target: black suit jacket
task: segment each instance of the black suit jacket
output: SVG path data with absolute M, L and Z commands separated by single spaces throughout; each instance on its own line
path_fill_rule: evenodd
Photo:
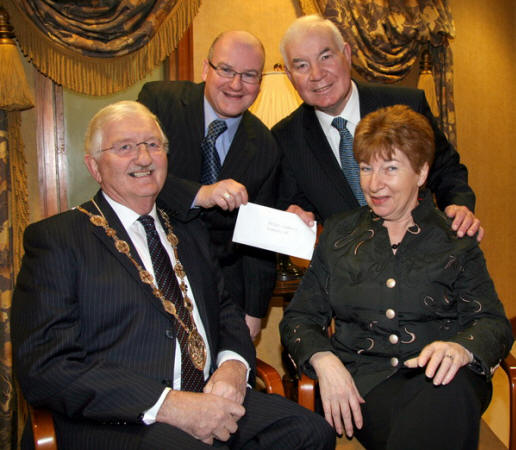
M 165 386 L 171 386 L 173 381 L 175 342 L 174 322 L 147 285 L 141 282 L 137 270 L 126 255 L 119 253 L 103 229 L 92 224 L 84 213 L 72 210 L 29 226 L 24 235 L 25 254 L 13 297 L 11 326 L 15 372 L 28 403 L 49 408 L 53 411 L 59 435 L 64 439 L 75 433 L 87 435 L 96 431 L 99 424 L 136 424 L 123 432 L 119 439 L 131 439 L 131 433 L 151 433 L 148 427 L 138 425 L 139 415 L 157 401 Z M 209 239 L 201 222 L 194 220 L 187 224 L 171 221 L 179 241 L 178 250 L 180 259 L 185 268 L 207 335 L 212 361 L 210 372 L 215 370 L 216 353 L 224 349 L 232 350 L 245 357 L 254 370 L 255 351 L 242 312 L 223 291 L 220 272 L 213 263 L 209 248 Z M 129 243 L 133 257 L 139 261 L 138 254 L 115 213 L 100 193 L 95 199 L 112 228 L 116 230 L 119 237 Z M 95 207 L 89 202 L 82 206 L 97 215 Z M 101 431 L 109 434 L 110 427 Z
M 303 103 L 296 111 L 276 125 L 272 130 L 282 154 L 282 169 L 278 208 L 285 209 L 291 204 L 296 204 L 315 213 L 319 220 L 323 221 L 335 213 L 353 209 L 359 206 L 326 138 L 317 118 L 313 107 Z M 357 83 L 361 117 L 382 107 L 398 104 L 406 104 L 429 119 L 435 132 L 436 151 L 435 160 L 431 168 L 427 185 L 436 196 L 438 206 L 442 209 L 451 204 L 465 205 L 473 211 L 475 204 L 475 196 L 468 184 L 467 169 L 460 162 L 458 153 L 439 129 L 428 105 L 423 91 L 409 88 L 380 86 Z
M 202 161 L 200 145 L 204 135 L 204 83 L 196 84 L 187 81 L 175 82 L 159 81 L 144 84 L 137 100 L 146 105 L 159 119 L 169 141 L 169 174 L 159 199 L 176 217 L 187 220 L 199 214 L 199 209 L 190 208 L 201 185 L 200 180 Z M 201 212 L 202 219 L 208 227 L 222 268 L 233 267 L 230 275 L 225 269 L 226 285 L 236 302 L 240 303 L 248 314 L 259 317 L 265 316 L 275 280 L 275 259 L 272 253 L 232 243 L 232 237 L 238 211 L 226 212 L 217 207 Z M 270 132 L 261 121 L 248 111 L 245 111 L 221 170 L 220 179 L 231 178 L 246 186 L 249 196 L 249 201 L 267 206 L 275 206 L 279 167 L 279 153 Z

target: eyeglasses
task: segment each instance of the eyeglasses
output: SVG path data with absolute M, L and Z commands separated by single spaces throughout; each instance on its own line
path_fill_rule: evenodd
M 113 146 L 104 149 L 100 149 L 99 152 L 112 151 L 120 156 L 133 156 L 137 154 L 140 145 L 144 145 L 147 151 L 152 154 L 156 154 L 162 151 L 168 151 L 168 143 L 163 143 L 159 140 L 149 139 L 150 140 L 137 143 L 133 141 L 123 141 L 115 143 Z
M 239 74 L 242 82 L 249 84 L 259 84 L 262 77 L 261 73 L 251 72 L 238 72 L 226 66 L 216 66 L 210 61 L 208 61 L 210 67 L 214 69 L 218 75 L 224 78 L 232 79 Z

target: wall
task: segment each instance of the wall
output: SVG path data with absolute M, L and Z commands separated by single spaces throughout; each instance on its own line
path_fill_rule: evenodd
M 455 72 L 455 94 L 457 121 L 458 145 L 462 157 L 470 171 L 470 182 L 477 195 L 477 212 L 486 230 L 486 236 L 482 243 L 490 271 L 510 317 L 516 316 L 516 296 L 512 285 L 513 275 L 512 257 L 516 252 L 516 242 L 514 238 L 512 218 L 516 217 L 516 182 L 514 176 L 516 169 L 516 157 L 512 149 L 516 138 L 514 123 L 514 73 L 515 67 L 514 26 L 516 9 L 512 0 L 499 0 L 495 2 L 451 0 L 450 4 L 456 26 L 456 38 L 452 44 Z
M 237 29 L 244 29 L 256 35 L 262 42 L 266 50 L 266 59 L 264 71 L 272 71 L 274 64 L 283 62 L 279 51 L 279 42 L 283 34 L 292 21 L 300 14 L 300 10 L 294 6 L 295 0 L 263 0 L 256 2 L 248 0 L 226 0 L 222 2 L 215 0 L 204 0 L 194 21 L 194 75 L 196 81 L 201 81 L 202 62 L 207 55 L 209 47 L 214 39 L 220 32 Z
M 513 259 L 516 249 L 512 219 L 516 216 L 516 182 L 514 176 L 516 172 L 516 157 L 512 148 L 515 142 L 514 79 L 515 62 L 514 31 L 516 9 L 512 0 L 498 0 L 494 2 L 449 0 L 456 27 L 456 37 L 452 44 L 454 58 L 455 78 L 454 82 L 457 123 L 458 145 L 462 158 L 470 170 L 470 182 L 477 195 L 477 214 L 486 230 L 486 235 L 481 245 L 486 257 L 489 270 L 509 317 L 516 316 L 516 297 L 513 286 L 514 268 Z M 508 396 L 507 377 L 499 369 L 494 376 L 494 395 L 490 406 L 483 418 L 507 446 L 508 439 Z

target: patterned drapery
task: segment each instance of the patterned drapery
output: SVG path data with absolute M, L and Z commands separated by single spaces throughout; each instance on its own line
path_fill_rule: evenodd
M 2 0 L 9 13 L 18 41 L 23 52 L 40 71 L 58 84 L 74 91 L 88 95 L 106 95 L 125 89 L 141 79 L 171 54 L 198 10 L 201 0 L 84 0 L 80 2 L 69 0 Z
M 0 388 L 1 392 L 0 431 L 0 448 L 11 449 L 11 443 L 16 444 L 17 417 L 15 413 L 18 405 L 12 375 L 12 364 L 10 330 L 9 320 L 12 294 L 15 276 L 20 268 L 23 249 L 23 232 L 29 221 L 28 200 L 25 165 L 24 147 L 20 132 L 21 117 L 19 111 L 8 112 L 0 108 L 0 183 L 2 187 L 0 191 L 0 341 Z
M 453 96 L 453 79 L 452 56 L 447 40 L 455 36 L 453 19 L 446 0 L 299 0 L 305 14 L 319 13 L 336 24 L 351 47 L 353 55 L 353 66 L 360 75 L 369 80 L 393 84 L 406 76 L 417 61 L 423 49 L 429 49 L 432 56 L 432 74 L 434 78 L 441 127 L 452 143 L 456 145 L 455 118 Z

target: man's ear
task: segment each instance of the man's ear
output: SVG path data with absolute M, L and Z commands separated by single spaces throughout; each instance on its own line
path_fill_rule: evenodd
M 98 168 L 98 163 L 96 159 L 91 155 L 87 153 L 84 157 L 84 162 L 91 176 L 101 185 L 102 179 L 100 172 Z
M 352 57 L 352 53 L 350 45 L 346 42 L 345 41 L 344 46 L 342 52 L 351 66 Z
M 207 76 L 209 68 L 210 68 L 209 63 L 207 59 L 206 58 L 203 62 L 202 73 L 202 80 L 205 81 L 206 81 Z
M 292 75 L 289 69 L 285 66 L 285 73 L 292 84 L 294 85 L 294 83 Z

